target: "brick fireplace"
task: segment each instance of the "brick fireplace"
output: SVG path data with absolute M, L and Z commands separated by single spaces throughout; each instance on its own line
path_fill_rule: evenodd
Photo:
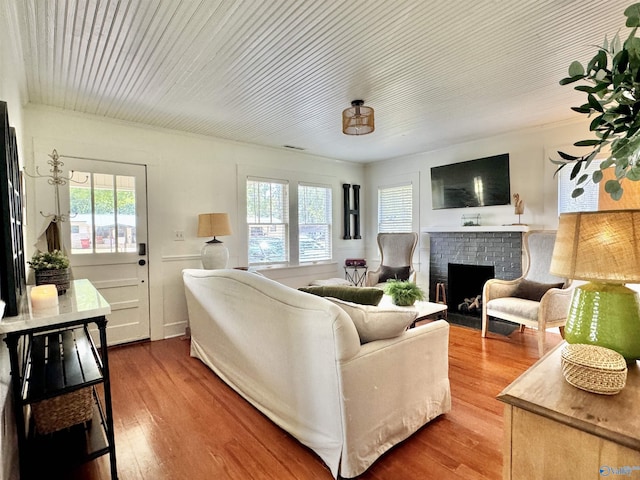
M 522 273 L 522 241 L 523 229 L 519 229 L 491 231 L 480 231 L 475 227 L 467 227 L 475 230 L 465 232 L 463 228 L 452 231 L 428 231 L 430 250 L 430 265 L 429 284 L 430 300 L 435 302 L 436 283 L 444 283 L 447 294 L 449 294 L 448 274 L 449 264 L 493 266 L 495 278 L 508 280 L 518 278 Z

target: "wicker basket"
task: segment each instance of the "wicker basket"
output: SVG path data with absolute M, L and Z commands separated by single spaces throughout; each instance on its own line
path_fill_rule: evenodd
M 576 387 L 589 392 L 610 395 L 616 394 L 624 388 L 626 382 L 627 372 L 626 363 L 623 356 L 612 350 L 600 346 L 580 344 L 568 344 L 563 347 L 561 354 L 561 360 L 563 373 L 567 382 Z
M 75 391 L 62 395 L 31 404 L 32 410 L 37 432 L 41 434 L 48 434 L 91 420 L 93 415 L 93 408 L 92 387 L 86 387 Z
M 64 269 L 42 270 L 35 271 L 35 275 L 36 285 L 51 284 L 55 284 L 58 291 L 58 295 L 64 294 L 70 287 L 70 268 Z

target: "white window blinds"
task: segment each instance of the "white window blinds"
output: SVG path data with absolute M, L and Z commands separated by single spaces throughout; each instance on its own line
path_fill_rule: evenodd
M 411 232 L 413 229 L 412 217 L 413 205 L 412 199 L 413 195 L 412 183 L 387 187 L 379 187 L 378 192 L 378 233 L 405 232 Z
M 288 239 L 289 235 L 288 182 L 277 180 L 249 178 L 247 182 L 247 226 L 249 251 L 248 253 L 249 265 L 279 263 L 287 262 L 289 257 Z
M 330 260 L 332 256 L 331 240 L 332 234 L 332 200 L 330 187 L 306 184 L 299 184 L 298 189 L 299 257 L 299 262 L 310 262 L 324 260 Z

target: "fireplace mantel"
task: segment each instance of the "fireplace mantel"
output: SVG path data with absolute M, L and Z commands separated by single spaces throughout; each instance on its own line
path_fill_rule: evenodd
M 532 227 L 528 225 L 482 225 L 480 226 L 427 226 L 422 229 L 422 233 L 431 233 L 454 232 L 528 232 Z

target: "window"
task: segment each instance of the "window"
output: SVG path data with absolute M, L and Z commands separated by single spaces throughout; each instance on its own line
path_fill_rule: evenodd
M 413 194 L 412 183 L 387 187 L 379 187 L 378 192 L 378 233 L 403 232 L 409 232 L 413 231 Z
M 263 265 L 273 263 L 283 263 L 289 261 L 289 185 L 287 181 L 250 178 L 247 182 L 247 227 L 249 250 L 249 265 Z
M 80 254 L 126 252 L 137 252 L 136 221 L 136 200 L 135 177 L 108 174 L 74 171 L 69 184 L 71 236 L 71 254 Z
M 599 169 L 603 160 L 594 160 L 586 171 L 583 167 L 580 174 L 589 174 L 589 180 L 580 185 L 584 190 L 584 194 L 572 199 L 572 193 L 576 186 L 576 181 L 570 179 L 572 165 L 565 167 L 558 173 L 558 213 L 594 211 L 626 209 L 640 209 L 640 183 L 624 179 L 622 185 L 624 192 L 622 198 L 615 202 L 604 189 L 607 180 L 614 178 L 614 168 L 608 168 L 603 171 L 603 179 L 598 183 L 594 183 L 591 179 L 593 172 Z
M 331 240 L 332 236 L 332 203 L 331 188 L 323 186 L 304 184 L 298 184 L 298 228 L 299 262 L 310 262 L 324 260 L 330 260 L 332 256 Z

